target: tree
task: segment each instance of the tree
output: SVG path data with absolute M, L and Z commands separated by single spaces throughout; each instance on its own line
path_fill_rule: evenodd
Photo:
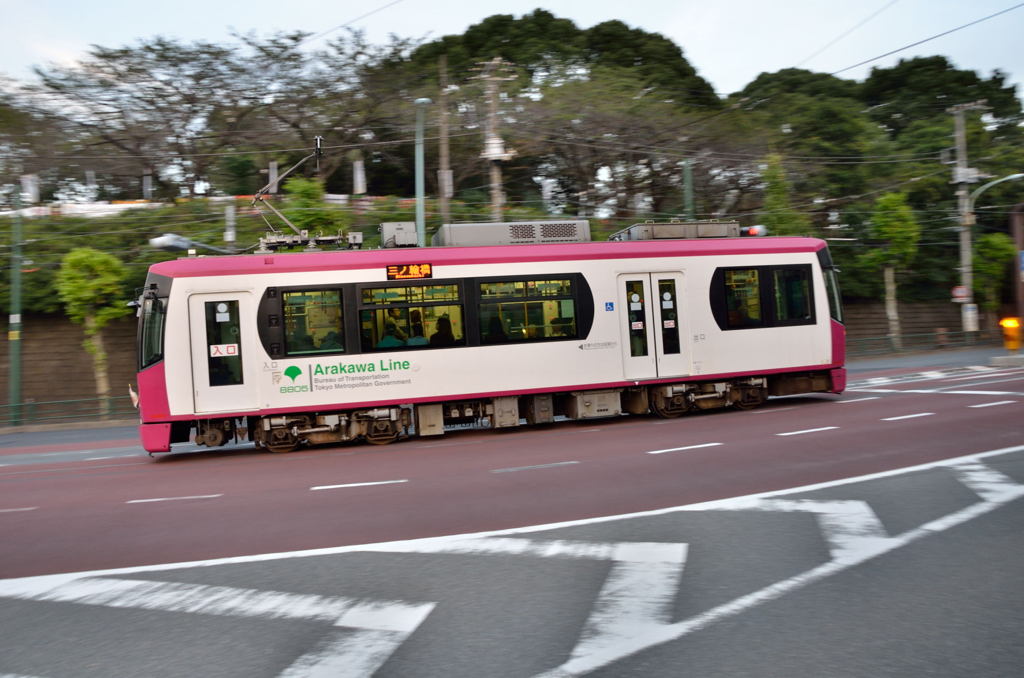
M 1015 86 L 1005 84 L 1006 76 L 997 69 L 989 79 L 982 79 L 973 71 L 955 69 L 944 55 L 900 60 L 896 66 L 889 68 L 873 68 L 863 85 L 862 98 L 874 119 L 888 129 L 893 137 L 897 137 L 914 121 L 936 116 L 948 116 L 946 109 L 955 104 L 985 99 L 998 126 L 1009 128 L 1015 127 L 1021 121 L 1021 103 L 1016 97 Z
M 908 268 L 915 258 L 920 234 L 920 227 L 908 203 L 905 195 L 901 193 L 888 193 L 883 195 L 876 201 L 871 224 L 870 232 L 879 245 L 865 256 L 873 263 L 883 269 L 885 289 L 885 301 L 886 313 L 889 324 L 889 336 L 895 350 L 902 350 L 902 343 L 897 301 L 896 271 Z
M 769 155 L 763 175 L 764 187 L 764 205 L 761 221 L 770 235 L 807 235 L 811 225 L 807 216 L 791 207 L 789 195 L 790 189 L 780 155 Z
M 159 37 L 131 46 L 112 48 L 94 46 L 79 64 L 35 70 L 41 83 L 28 89 L 29 94 L 46 102 L 40 107 L 61 117 L 66 128 L 80 146 L 88 149 L 87 155 L 125 191 L 137 186 L 140 176 L 151 175 L 156 185 L 162 182 L 183 183 L 193 195 L 198 181 L 208 179 L 216 154 L 237 141 L 233 133 L 260 104 L 260 93 L 251 86 L 251 78 L 235 47 L 225 47 L 203 42 L 185 44 Z M 168 198 L 178 193 L 169 185 L 164 188 Z
M 128 273 L 121 261 L 112 255 L 87 247 L 73 249 L 63 259 L 56 280 L 58 294 L 65 306 L 68 317 L 74 322 L 84 325 L 85 339 L 82 346 L 92 355 L 97 394 L 103 401 L 103 417 L 110 415 L 110 388 L 106 354 L 101 330 L 113 319 L 126 315 L 131 312 L 124 300 L 123 282 Z
M 320 180 L 301 177 L 292 177 L 285 182 L 284 188 L 288 195 L 287 207 L 283 212 L 290 222 L 301 230 L 308 230 L 313 237 L 318 231 L 328 234 L 336 233 L 349 225 L 351 212 L 331 211 L 324 201 L 325 193 L 323 184 Z
M 978 237 L 976 241 L 972 267 L 974 276 L 974 291 L 979 299 L 981 309 L 987 314 L 998 313 L 1004 287 L 1009 279 L 1006 272 L 1016 257 L 1016 248 L 1011 237 L 1004 233 L 989 233 Z

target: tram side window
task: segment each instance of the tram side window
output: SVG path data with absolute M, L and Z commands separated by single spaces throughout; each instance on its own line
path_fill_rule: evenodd
M 304 355 L 345 352 L 341 295 L 339 290 L 302 290 L 286 292 L 282 294 L 285 325 L 285 355 Z
M 762 327 L 764 323 L 760 295 L 760 271 L 754 267 L 750 269 L 733 269 L 724 271 L 726 314 L 726 329 L 736 329 Z
M 143 301 L 142 314 L 142 326 L 139 355 L 140 367 L 144 368 L 156 363 L 163 358 L 164 342 L 164 332 L 166 317 L 165 300 L 157 298 L 148 298 Z
M 223 301 L 205 302 L 205 312 L 209 383 L 213 386 L 241 385 L 244 381 L 242 369 L 242 352 L 238 303 L 236 299 Z
M 812 313 L 810 301 L 810 267 L 788 267 L 773 269 L 775 304 L 775 318 L 778 324 L 802 324 L 812 319 Z
M 577 338 L 577 314 L 572 279 L 533 279 L 479 283 L 480 302 L 479 310 L 480 335 L 482 344 L 498 344 L 531 341 L 542 341 Z
M 412 348 L 460 346 L 466 344 L 460 291 L 458 284 L 434 284 L 368 288 L 363 289 L 361 296 L 360 327 L 362 351 L 392 350 L 398 348 Z

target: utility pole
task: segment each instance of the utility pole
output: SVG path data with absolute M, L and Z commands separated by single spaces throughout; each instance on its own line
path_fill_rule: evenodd
M 962 329 L 965 333 L 978 332 L 977 307 L 974 301 L 973 283 L 972 242 L 972 229 L 975 221 L 969 198 L 969 184 L 978 181 L 978 173 L 976 169 L 968 167 L 964 113 L 973 110 L 987 110 L 986 101 L 979 101 L 956 105 L 946 110 L 954 115 L 956 159 L 952 183 L 957 183 L 958 210 L 960 218 L 960 284 L 962 288 L 961 302 Z
M 10 407 L 10 424 L 17 426 L 22 424 L 21 404 L 22 400 L 21 389 L 21 275 L 22 259 L 21 250 L 22 242 L 21 199 L 20 190 L 16 188 L 14 194 L 14 215 L 12 225 L 12 242 L 10 260 L 10 288 L 8 338 L 9 379 L 8 392 L 8 403 Z
M 495 57 L 489 62 L 482 64 L 483 72 L 477 78 L 487 81 L 488 115 L 485 136 L 485 147 L 480 157 L 489 160 L 490 168 L 491 217 L 494 222 L 502 221 L 502 208 L 505 202 L 500 162 L 509 159 L 516 154 L 511 148 L 506 152 L 503 141 L 498 134 L 498 82 L 504 80 L 514 80 L 516 76 L 502 75 L 502 71 L 507 71 L 509 64 L 500 57 Z
M 425 229 L 425 194 L 424 169 L 425 162 L 424 155 L 424 129 L 425 107 L 431 103 L 430 98 L 417 98 L 414 102 L 416 106 L 416 132 L 415 161 L 416 223 L 418 246 L 423 248 L 426 244 Z
M 439 103 L 439 146 L 438 197 L 441 216 L 443 224 L 451 223 L 451 216 L 449 200 L 453 195 L 453 189 L 452 172 L 450 168 L 449 145 L 449 132 L 447 95 L 448 91 L 447 64 L 447 55 L 441 55 L 439 63 L 440 86 Z

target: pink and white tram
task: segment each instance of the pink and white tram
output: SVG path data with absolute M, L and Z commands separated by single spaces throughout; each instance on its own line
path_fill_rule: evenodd
M 360 440 L 385 444 L 406 435 L 441 435 L 449 424 L 477 423 L 499 428 L 569 419 L 648 413 L 671 418 L 699 408 L 759 406 L 768 396 L 844 390 L 844 331 L 835 274 L 825 241 L 805 237 L 642 241 L 368 250 L 180 259 L 151 266 L 140 304 L 138 387 L 143 447 L 151 452 L 169 452 L 172 443 L 191 441 L 214 447 L 247 437 L 271 451 L 289 451 L 300 445 Z

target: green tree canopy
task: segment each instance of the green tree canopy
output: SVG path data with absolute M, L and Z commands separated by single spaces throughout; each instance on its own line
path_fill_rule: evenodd
M 1010 267 L 1017 257 L 1017 250 L 1011 237 L 1004 233 L 988 233 L 976 238 L 973 260 L 974 291 L 983 310 L 991 313 L 998 312 L 1006 283 L 1014 278 Z
M 82 247 L 70 251 L 64 258 L 56 278 L 58 294 L 65 306 L 68 317 L 74 322 L 84 324 L 85 336 L 83 345 L 93 357 L 93 364 L 98 396 L 104 400 L 104 415 L 110 412 L 109 396 L 110 390 L 106 353 L 103 340 L 102 329 L 113 319 L 130 313 L 122 285 L 127 275 L 124 265 L 114 256 L 89 247 Z
M 122 262 L 112 255 L 89 247 L 81 247 L 72 250 L 65 255 L 56 278 L 57 291 L 69 318 L 76 323 L 86 323 L 91 320 L 94 330 L 100 330 L 113 319 L 129 314 L 131 310 L 127 305 L 127 296 L 123 287 L 127 272 Z
M 1021 105 L 1015 94 L 1015 86 L 1006 84 L 1006 75 L 996 70 L 989 79 L 980 78 L 974 71 L 956 69 L 944 56 L 901 59 L 897 66 L 889 68 L 873 68 L 862 89 L 862 101 L 870 107 L 872 118 L 887 128 L 894 137 L 900 135 L 913 121 L 941 115 L 948 116 L 947 109 L 955 104 L 985 100 L 992 114 L 1001 125 L 1014 126 L 1021 121 Z
M 769 235 L 807 235 L 810 228 L 810 222 L 806 215 L 792 208 L 790 201 L 790 185 L 780 155 L 771 155 L 766 160 L 766 166 L 763 172 L 764 190 L 764 205 L 760 220 L 767 229 Z

